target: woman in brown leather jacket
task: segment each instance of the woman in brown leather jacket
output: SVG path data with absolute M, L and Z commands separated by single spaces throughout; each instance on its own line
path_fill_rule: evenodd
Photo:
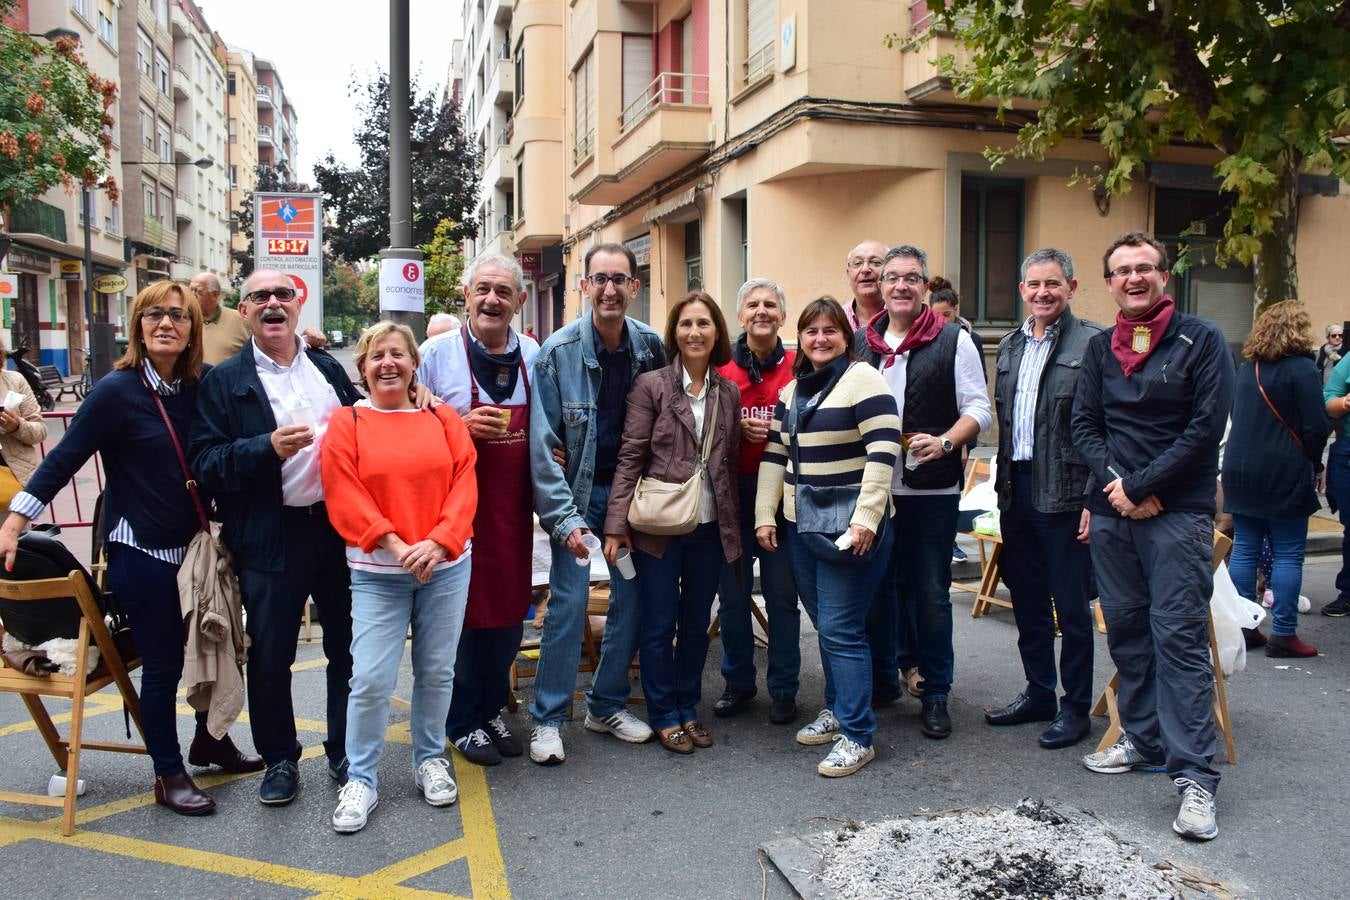
M 665 351 L 671 362 L 666 368 L 639 375 L 630 391 L 623 439 L 605 524 L 605 555 L 613 565 L 620 550 L 631 548 L 643 603 L 639 637 L 642 682 L 650 722 L 663 746 L 678 754 L 712 746 L 713 740 L 697 713 L 707 649 L 710 612 L 723 564 L 741 557 L 736 476 L 739 447 L 739 389 L 714 369 L 732 358 L 726 323 L 715 301 L 704 292 L 687 293 L 669 312 L 665 332 Z M 629 526 L 629 511 L 639 479 L 647 477 L 678 486 L 695 476 L 701 458 L 705 461 L 696 525 L 683 534 L 654 534 Z

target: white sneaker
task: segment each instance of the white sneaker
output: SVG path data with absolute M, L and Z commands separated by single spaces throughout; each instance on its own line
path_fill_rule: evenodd
M 1218 833 L 1216 818 L 1216 803 L 1213 795 L 1198 784 L 1188 778 L 1180 777 L 1173 779 L 1174 783 L 1183 790 L 1181 806 L 1172 827 L 1175 833 L 1184 837 L 1207 841 L 1216 837 Z
M 644 743 L 652 738 L 653 732 L 649 725 L 636 717 L 626 709 L 621 710 L 603 719 L 598 718 L 588 711 L 584 721 L 585 728 L 594 732 L 611 734 L 623 741 L 631 743 Z
M 378 796 L 375 788 L 356 780 L 350 780 L 340 789 L 338 803 L 332 816 L 332 828 L 339 833 L 353 833 L 365 828 L 369 814 L 378 804 Z
M 853 773 L 874 759 L 875 755 L 873 747 L 861 745 L 840 734 L 835 742 L 834 746 L 825 759 L 818 765 L 817 770 L 820 775 L 828 777 L 843 777 Z
M 796 735 L 797 742 L 804 745 L 819 745 L 832 742 L 840 734 L 840 724 L 830 709 L 821 709 L 814 720 L 801 728 Z
M 555 765 L 564 762 L 565 758 L 564 748 L 558 726 L 535 726 L 532 732 L 530 748 L 530 757 L 535 763 L 543 765 Z
M 434 757 L 423 762 L 415 771 L 415 784 L 422 791 L 425 801 L 432 806 L 441 807 L 453 804 L 457 798 L 457 787 L 449 772 L 449 762 L 443 757 Z

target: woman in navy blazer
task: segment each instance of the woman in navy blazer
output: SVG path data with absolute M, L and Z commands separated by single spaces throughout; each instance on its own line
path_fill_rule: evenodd
M 1284 301 L 1270 306 L 1257 321 L 1243 348 L 1247 361 L 1237 373 L 1232 411 L 1232 425 L 1224 456 L 1222 478 L 1225 511 L 1234 515 L 1235 540 L 1229 562 L 1230 574 L 1239 593 L 1254 601 L 1256 569 L 1264 536 L 1270 533 L 1274 559 L 1270 586 L 1273 593 L 1272 634 L 1266 647 L 1267 657 L 1308 657 L 1317 655 L 1317 650 L 1299 639 L 1295 631 L 1309 516 L 1319 508 L 1314 481 L 1330 427 L 1323 406 L 1321 380 L 1312 355 L 1315 344 L 1310 319 L 1302 302 Z
M 165 280 L 152 285 L 135 297 L 129 314 L 127 352 L 88 394 L 60 440 L 10 506 L 10 513 L 0 530 L 0 552 L 7 570 L 12 568 L 19 536 L 95 453 L 100 453 L 106 476 L 102 522 L 108 557 L 107 581 L 128 615 L 133 637 L 142 660 L 141 723 L 146 746 L 155 768 L 155 801 L 182 815 L 202 815 L 214 810 L 214 800 L 200 791 L 185 770 L 177 736 L 176 692 L 184 664 L 184 635 L 176 576 L 187 546 L 200 525 L 176 449 L 155 400 L 158 394 L 180 446 L 186 446 L 196 404 L 197 387 L 203 371 L 202 314 L 196 299 L 179 284 Z M 259 771 L 262 759 L 239 752 L 228 735 L 217 741 L 206 732 L 206 713 L 199 713 L 188 761 L 197 766 L 216 765 L 230 772 Z

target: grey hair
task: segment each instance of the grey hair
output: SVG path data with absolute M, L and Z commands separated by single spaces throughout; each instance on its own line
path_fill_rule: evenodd
M 210 290 L 217 292 L 222 292 L 222 286 L 219 278 L 215 273 L 209 272 L 202 272 L 193 277 L 193 281 L 197 278 L 205 278 L 211 285 Z
M 926 283 L 929 278 L 928 261 L 926 251 L 912 245 L 901 244 L 894 247 L 887 252 L 883 262 L 883 270 L 893 259 L 902 258 L 909 258 L 917 260 L 920 266 L 921 275 Z
M 1333 329 L 1342 329 L 1342 323 L 1333 323 L 1326 326 L 1324 333 L 1326 337 L 1330 338 Z
M 781 309 L 785 317 L 788 310 L 787 301 L 784 291 L 779 283 L 770 279 L 760 278 L 754 278 L 745 282 L 737 292 L 737 312 L 740 312 L 747 297 L 756 290 L 763 289 L 770 290 L 775 294 Z
M 472 260 L 466 270 L 466 275 L 463 283 L 466 288 L 472 285 L 473 280 L 480 268 L 485 265 L 492 265 L 505 270 L 515 279 L 517 294 L 524 292 L 525 288 L 525 276 L 519 263 L 513 258 L 497 253 L 490 252 L 479 255 Z
M 1020 271 L 1020 280 L 1025 282 L 1028 269 L 1033 265 L 1048 263 L 1054 263 L 1058 265 L 1067 281 L 1072 281 L 1075 276 L 1074 264 L 1070 255 L 1059 248 L 1047 247 L 1036 250 L 1027 256 L 1022 263 Z

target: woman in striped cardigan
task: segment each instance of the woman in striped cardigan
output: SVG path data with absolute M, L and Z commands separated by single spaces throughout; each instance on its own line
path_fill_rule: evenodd
M 797 379 L 786 386 L 779 397 L 759 473 L 755 513 L 757 541 L 766 549 L 774 552 L 782 539 L 790 552 L 800 596 L 817 631 L 825 680 L 825 705 L 814 721 L 797 732 L 798 743 L 835 745 L 818 767 L 819 774 L 834 777 L 850 775 L 874 758 L 873 739 L 876 722 L 871 706 L 871 662 L 865 627 L 868 606 L 886 567 L 820 559 L 805 544 L 797 529 L 796 494 L 799 485 L 859 488 L 848 531 L 852 554 L 863 555 L 877 542 L 880 559 L 890 554 L 891 532 L 878 528 L 890 514 L 890 484 L 899 449 L 900 425 L 894 396 L 878 372 L 866 365 L 856 365 L 851 350 L 851 332 L 843 308 L 831 297 L 822 297 L 805 307 L 798 321 L 799 354 L 793 368 Z M 787 422 L 794 403 L 800 472 L 793 466 Z M 781 535 L 775 519 L 781 499 L 786 524 Z

